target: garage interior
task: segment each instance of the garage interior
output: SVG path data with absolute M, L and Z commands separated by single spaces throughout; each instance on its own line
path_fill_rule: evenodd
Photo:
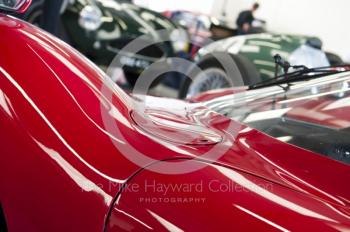
M 51 232 L 74 231 L 93 232 L 168 231 L 172 232 L 193 231 L 291 231 L 350 232 L 350 37 L 346 22 L 350 22 L 350 0 L 304 0 L 0 0 L 0 232 Z

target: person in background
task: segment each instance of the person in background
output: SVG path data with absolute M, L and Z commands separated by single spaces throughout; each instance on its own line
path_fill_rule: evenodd
M 254 3 L 254 4 L 250 10 L 242 11 L 239 15 L 236 22 L 238 29 L 238 33 L 241 35 L 248 34 L 252 27 L 252 24 L 255 19 L 254 14 L 258 9 L 259 8 L 259 4 L 258 3 Z
M 68 2 L 68 0 L 45 0 L 44 2 L 43 19 L 43 23 L 42 28 L 48 32 L 58 37 L 60 37 L 59 33 L 60 23 L 60 16 L 61 14 L 64 10 Z

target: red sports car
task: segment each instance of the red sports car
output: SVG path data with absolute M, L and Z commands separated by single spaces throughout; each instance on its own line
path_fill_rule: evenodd
M 343 68 L 304 71 L 251 87 L 207 93 L 188 102 L 137 95 L 130 97 L 108 80 L 104 73 L 68 45 L 36 27 L 2 14 L 0 18 L 0 148 L 0 231 L 238 231 L 350 231 L 350 88 L 350 73 Z M 1 6 L 9 1 L 0 1 Z

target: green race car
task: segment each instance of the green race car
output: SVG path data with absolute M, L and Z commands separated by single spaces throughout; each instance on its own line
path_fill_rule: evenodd
M 199 73 L 198 69 L 194 69 L 187 74 L 193 79 L 185 79 L 179 92 L 179 98 L 192 97 L 206 91 L 215 89 L 226 88 L 241 85 L 250 85 L 273 78 L 276 73 L 276 65 L 273 58 L 277 53 L 285 60 L 289 61 L 293 65 L 304 65 L 310 68 L 342 64 L 342 60 L 336 55 L 322 51 L 322 43 L 320 39 L 314 37 L 290 35 L 280 35 L 269 33 L 247 35 L 237 36 L 215 42 L 208 45 L 200 49 L 195 59 L 198 66 L 203 71 Z M 227 68 L 223 67 L 225 62 L 230 66 L 233 60 L 236 67 L 230 67 L 231 73 L 227 73 Z
M 133 4 L 129 1 L 117 0 L 67 0 L 67 4 L 61 16 L 61 33 L 63 38 L 74 47 L 100 66 L 108 66 L 118 54 L 118 59 L 114 64 L 122 67 L 126 78 L 129 85 L 134 85 L 140 73 L 156 61 L 162 60 L 166 62 L 167 58 L 176 56 L 180 53 L 187 52 L 189 37 L 188 33 L 182 28 L 178 26 L 161 14 Z M 34 0 L 31 8 L 26 15 L 26 19 L 32 23 L 41 24 L 43 12 L 43 0 Z M 144 43 L 151 44 L 139 51 L 135 52 L 124 49 L 129 43 L 141 35 Z M 162 42 L 157 42 L 163 40 L 162 36 L 168 36 L 168 41 Z

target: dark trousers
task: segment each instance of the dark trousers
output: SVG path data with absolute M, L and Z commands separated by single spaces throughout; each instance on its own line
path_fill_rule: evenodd
M 44 5 L 43 24 L 43 29 L 44 29 L 52 34 L 58 36 L 59 38 L 59 31 L 60 15 L 60 11 L 62 7 L 64 0 L 45 0 Z

